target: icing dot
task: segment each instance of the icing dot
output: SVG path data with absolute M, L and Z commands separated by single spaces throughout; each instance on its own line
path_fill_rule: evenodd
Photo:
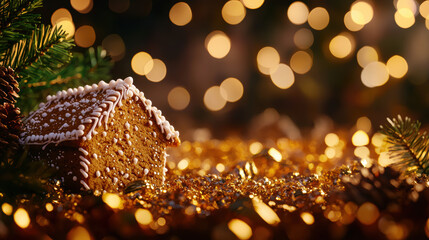
M 100 177 L 101 175 L 100 171 L 97 170 L 96 173 L 96 177 Z
M 124 154 L 122 150 L 118 150 L 118 154 L 121 156 L 125 155 Z
M 125 124 L 126 129 L 129 130 L 130 129 L 130 125 L 127 121 Z
M 72 181 L 77 181 L 77 177 L 75 176 L 74 175 L 72 179 L 74 180 Z
M 137 164 L 138 163 L 138 159 L 136 158 L 133 159 L 133 164 Z
M 149 173 L 149 169 L 144 169 L 144 175 L 147 175 Z

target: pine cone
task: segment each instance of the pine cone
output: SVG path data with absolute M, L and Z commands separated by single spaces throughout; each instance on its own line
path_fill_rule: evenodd
M 0 66 L 0 104 L 2 104 L 6 102 L 8 103 L 12 103 L 12 104 L 16 102 L 16 98 L 20 97 L 17 93 L 19 92 L 19 85 L 17 81 L 17 77 L 14 72 L 14 70 L 10 67 L 8 67 Z
M 0 154 L 2 154 L 1 159 L 2 158 L 9 154 L 12 150 L 17 149 L 18 145 L 18 141 L 21 130 L 21 117 L 19 108 L 15 107 L 15 105 L 7 102 L 0 105 Z

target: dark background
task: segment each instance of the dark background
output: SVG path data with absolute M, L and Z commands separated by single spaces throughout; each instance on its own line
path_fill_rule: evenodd
M 321 31 L 312 30 L 314 37 L 314 42 L 310 49 L 313 55 L 313 65 L 311 70 L 303 75 L 295 74 L 295 84 L 287 90 L 278 89 L 271 81 L 269 77 L 259 73 L 256 62 L 256 54 L 263 46 L 273 46 L 278 50 L 282 62 L 289 64 L 289 60 L 293 53 L 299 50 L 293 43 L 293 34 L 302 27 L 311 29 L 307 23 L 300 26 L 293 25 L 285 14 L 292 1 L 265 1 L 261 7 L 255 10 L 247 9 L 245 18 L 239 25 L 229 25 L 222 19 L 221 10 L 226 1 L 186 1 L 192 9 L 192 21 L 185 26 L 180 27 L 173 24 L 168 18 L 169 10 L 177 1 L 130 0 L 128 9 L 122 13 L 116 13 L 109 9 L 109 1 L 95 1 L 92 10 L 84 15 L 73 9 L 69 1 L 45 0 L 42 12 L 42 22 L 49 24 L 52 13 L 59 8 L 67 8 L 72 15 L 76 29 L 82 25 L 90 25 L 94 27 L 97 36 L 94 46 L 101 45 L 103 39 L 110 34 L 117 34 L 121 36 L 126 46 L 125 56 L 120 60 L 115 62 L 112 72 L 113 79 L 132 76 L 137 87 L 144 92 L 182 134 L 186 138 L 191 138 L 194 130 L 200 128 L 209 128 L 214 137 L 224 137 L 233 134 L 248 136 L 251 120 L 268 108 L 273 108 L 281 114 L 288 115 L 300 129 L 311 128 L 318 117 L 325 115 L 332 118 L 337 126 L 351 127 L 359 117 L 366 116 L 371 119 L 375 128 L 388 117 L 405 114 L 424 123 L 429 121 L 429 65 L 429 31 L 425 26 L 425 19 L 417 13 L 416 22 L 411 28 L 401 29 L 395 24 L 394 17 L 395 7 L 393 1 L 374 1 L 374 19 L 359 32 L 349 32 L 356 38 L 356 47 L 351 57 L 344 60 L 335 59 L 326 52 L 330 39 L 339 33 L 347 30 L 342 19 L 354 1 L 304 1 L 310 9 L 319 6 L 326 8 L 331 16 L 328 27 Z M 356 60 L 356 52 L 364 45 L 371 45 L 378 50 L 379 60 L 385 62 L 392 56 L 396 54 L 403 56 L 408 62 L 408 72 L 403 79 L 391 79 L 382 87 L 368 88 L 363 85 L 360 79 L 361 69 Z M 210 111 L 204 106 L 203 97 L 206 90 L 211 86 L 220 84 L 226 77 L 237 77 L 245 87 L 243 97 L 237 102 L 227 104 L 222 110 L 215 112 Z M 149 52 L 153 58 L 162 59 L 167 67 L 167 74 L 164 80 L 158 83 L 148 81 L 145 77 L 135 74 L 131 68 L 131 58 L 139 51 Z M 224 31 L 231 40 L 231 50 L 224 59 L 216 59 L 210 56 L 204 46 L 205 37 L 214 30 Z M 172 109 L 167 102 L 168 91 L 177 86 L 182 86 L 190 92 L 191 101 L 186 109 L 179 111 Z M 76 51 L 85 51 L 81 47 L 76 47 Z

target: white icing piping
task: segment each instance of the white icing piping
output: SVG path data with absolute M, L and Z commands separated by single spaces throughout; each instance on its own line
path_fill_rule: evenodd
M 60 91 L 55 95 L 47 97 L 47 102 L 39 105 L 39 110 L 31 114 L 27 121 L 31 121 L 34 115 L 40 110 L 45 109 L 51 105 L 54 100 L 58 100 L 69 97 L 78 96 L 82 97 L 90 92 L 106 90 L 107 97 L 103 100 L 99 106 L 94 109 L 84 121 L 84 123 L 92 124 L 87 134 L 83 138 L 85 126 L 80 124 L 77 130 L 76 130 L 59 133 L 51 133 L 43 135 L 37 135 L 25 136 L 26 132 L 22 134 L 20 140 L 21 144 L 44 145 L 43 150 L 50 143 L 58 144 L 59 143 L 68 140 L 77 140 L 80 136 L 85 140 L 90 140 L 93 134 L 98 134 L 95 130 L 96 126 L 101 126 L 103 118 L 104 117 L 105 128 L 107 129 L 108 118 L 115 112 L 115 107 L 122 105 L 122 100 L 135 96 L 143 103 L 150 117 L 154 116 L 157 124 L 165 136 L 167 140 L 175 141 L 179 136 L 179 132 L 175 130 L 173 126 L 162 116 L 162 112 L 152 105 L 152 102 L 144 97 L 144 93 L 138 90 L 133 84 L 133 79 L 129 77 L 124 80 L 120 79 L 116 81 L 112 80 L 108 84 L 103 81 L 93 85 Z M 107 107 L 108 103 L 108 109 L 103 112 L 102 107 Z

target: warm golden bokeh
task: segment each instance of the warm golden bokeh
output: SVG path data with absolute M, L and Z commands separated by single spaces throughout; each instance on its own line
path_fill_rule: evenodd
M 308 72 L 312 67 L 313 63 L 313 59 L 311 55 L 308 52 L 304 51 L 296 51 L 292 56 L 290 60 L 290 66 L 294 72 L 298 73 L 299 74 L 304 74 Z
M 290 87 L 294 84 L 295 80 L 295 78 L 294 74 L 292 70 L 288 65 L 282 63 L 280 64 L 272 71 L 271 72 L 270 76 L 272 81 L 278 88 L 282 89 L 286 89 Z
M 322 30 L 326 28 L 328 26 L 329 22 L 329 14 L 327 10 L 325 8 L 321 7 L 317 7 L 313 9 L 312 9 L 309 14 L 308 17 L 308 23 L 310 26 L 312 28 L 316 30 Z
M 273 209 L 272 209 L 267 205 L 263 202 L 258 199 L 254 198 L 252 200 L 253 206 L 256 212 L 264 221 L 271 225 L 275 225 L 274 226 L 278 225 L 279 222 L 280 224 L 280 219 Z
M 75 26 L 73 22 L 67 19 L 63 18 L 56 22 L 55 27 L 59 28 L 59 27 L 67 33 L 67 38 L 70 38 L 74 36 L 75 34 Z
M 170 10 L 169 15 L 170 21 L 174 24 L 178 26 L 183 26 L 187 24 L 191 21 L 192 17 L 192 11 L 190 7 L 187 3 L 183 2 L 179 2 L 175 4 L 174 4 L 172 8 Z
M 350 10 L 351 15 L 351 19 L 357 24 L 362 25 L 368 24 L 372 19 L 373 18 L 374 12 L 373 8 L 368 2 L 359 0 L 353 3 Z
M 242 2 L 246 8 L 251 9 L 257 9 L 261 7 L 263 5 L 264 1 L 265 0 L 242 0 Z
M 407 62 L 403 57 L 398 55 L 394 55 L 387 61 L 386 66 L 390 75 L 391 76 L 395 78 L 401 78 L 405 76 L 405 75 L 408 71 L 408 66 Z
M 415 18 L 413 13 L 410 9 L 406 8 L 400 8 L 402 9 L 397 9 L 399 10 L 395 12 L 394 17 L 396 24 L 400 27 L 405 29 L 409 28 L 414 25 L 415 21 Z
M 252 237 L 252 230 L 250 226 L 245 222 L 239 219 L 233 219 L 228 222 L 228 228 L 241 240 L 246 240 Z
M 142 225 L 149 225 L 153 220 L 153 219 L 152 215 L 150 211 L 146 209 L 144 209 L 138 208 L 135 213 L 135 217 L 138 223 Z
M 81 47 L 86 48 L 91 47 L 94 43 L 96 39 L 96 36 L 95 31 L 93 27 L 88 25 L 85 25 L 78 28 L 75 33 L 75 38 L 74 38 L 76 45 Z
M 385 64 L 381 62 L 375 61 L 377 62 L 372 62 L 366 65 L 363 69 L 361 73 L 361 80 L 364 85 L 371 88 L 376 87 L 382 86 L 383 85 L 388 81 L 389 77 L 389 73 L 387 68 Z
M 224 32 L 220 31 L 213 31 L 206 37 L 205 42 L 205 46 L 210 55 L 215 58 L 220 59 L 225 57 L 229 52 L 231 48 L 231 42 L 229 38 Z
M 369 225 L 373 224 L 378 218 L 379 216 L 379 212 L 378 207 L 368 201 L 360 206 L 357 212 L 357 218 L 362 224 Z
M 359 24 L 353 21 L 351 16 L 351 12 L 349 11 L 345 14 L 344 19 L 344 24 L 348 30 L 349 30 L 353 32 L 359 31 L 366 25 L 362 24 Z
M 63 8 L 59 8 L 52 14 L 51 18 L 51 22 L 52 26 L 55 26 L 58 22 L 63 20 L 67 20 L 71 22 L 73 21 L 70 13 L 67 9 Z
M 356 126 L 357 130 L 361 130 L 368 133 L 369 132 L 371 131 L 372 125 L 371 121 L 368 117 L 364 116 L 359 118 L 358 118 L 356 122 Z
M 133 71 L 137 74 L 142 75 L 142 76 L 147 74 L 151 69 L 151 62 L 153 67 L 153 63 L 151 55 L 145 52 L 140 52 L 136 54 L 135 54 L 132 59 L 131 62 L 131 66 Z
M 221 95 L 226 101 L 231 102 L 235 102 L 242 98 L 244 90 L 242 83 L 236 78 L 231 77 L 226 79 L 221 83 L 220 87 L 220 91 Z
M 89 233 L 87 229 L 81 226 L 77 226 L 73 228 L 67 233 L 67 240 L 90 240 L 92 239 L 90 234 Z
M 422 17 L 425 17 L 423 18 L 428 19 L 429 17 L 429 1 L 427 0 L 423 2 L 422 2 L 419 8 L 419 11 Z
M 314 38 L 313 34 L 311 30 L 307 28 L 302 28 L 295 32 L 293 40 L 294 40 L 294 44 L 299 48 L 304 50 L 309 48 L 313 45 L 314 39 Z
M 366 132 L 362 131 L 363 130 L 359 130 L 355 132 L 352 137 L 352 144 L 355 146 L 364 146 L 369 144 L 369 138 Z
M 227 101 L 223 98 L 220 92 L 220 87 L 218 86 L 213 86 L 208 89 L 207 90 L 204 95 L 204 103 L 207 109 L 208 109 L 211 111 L 218 111 L 225 107 Z
M 369 46 L 365 46 L 358 50 L 357 55 L 356 54 L 358 64 L 363 68 L 367 65 L 372 62 L 378 61 L 378 54 L 376 50 L 373 47 Z
M 308 225 L 312 225 L 314 222 L 314 218 L 312 214 L 308 212 L 302 212 L 300 215 L 302 220 Z
M 70 0 L 70 3 L 73 8 L 80 13 L 84 13 L 82 14 L 89 13 L 92 9 L 93 5 L 93 1 L 91 0 Z
M 222 9 L 222 16 L 225 21 L 229 24 L 234 25 L 238 24 L 243 21 L 246 15 L 246 9 L 240 1 L 236 0 L 231 0 L 226 2 Z
M 307 21 L 309 13 L 309 10 L 306 4 L 300 1 L 294 1 L 289 7 L 287 11 L 287 14 L 288 18 L 293 24 L 298 25 L 304 24 Z
M 104 193 L 102 197 L 103 202 L 104 202 L 110 207 L 113 209 L 119 209 L 123 208 L 123 205 L 122 200 L 117 194 L 111 193 Z
M 271 69 L 276 69 L 280 62 L 280 56 L 276 49 L 272 47 L 268 46 L 259 50 L 258 54 L 257 55 L 257 62 L 258 68 L 260 72 L 266 75 L 270 74 Z
M 30 218 L 26 210 L 22 208 L 18 208 L 14 214 L 13 217 L 16 224 L 21 228 L 27 228 L 30 224 Z
M 326 135 L 324 140 L 326 145 L 330 147 L 334 147 L 338 145 L 339 144 L 339 140 L 340 140 L 337 134 L 333 133 L 330 133 Z
M 332 55 L 337 58 L 345 58 L 351 55 L 351 54 L 354 50 L 355 46 L 355 41 L 352 35 L 346 32 L 343 32 L 332 39 L 329 44 L 329 49 Z
M 184 88 L 182 87 L 174 87 L 169 93 L 167 98 L 169 103 L 170 107 L 176 110 L 182 110 L 186 108 L 189 105 L 190 101 L 190 95 L 188 91 Z
M 149 81 L 155 82 L 159 82 L 162 81 L 165 77 L 167 73 L 167 69 L 165 64 L 162 60 L 158 59 L 151 59 L 145 66 L 144 70 L 146 73 L 147 71 L 146 76 Z

